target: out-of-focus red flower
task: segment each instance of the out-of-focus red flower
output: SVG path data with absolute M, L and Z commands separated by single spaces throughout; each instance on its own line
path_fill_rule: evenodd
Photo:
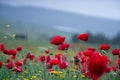
M 52 41 L 50 43 L 55 45 L 59 45 L 63 43 L 65 41 L 65 37 L 60 36 L 57 36 L 53 37 Z
M 7 49 L 3 50 L 3 53 L 7 55 L 11 55 L 9 51 L 10 50 L 5 50 Z
M 13 69 L 13 70 L 15 73 L 19 72 L 23 72 L 22 66 L 18 66 Z
M 81 51 L 77 53 L 77 56 L 81 58 L 83 54 L 83 52 Z
M 58 55 L 57 53 L 55 57 L 59 60 L 62 59 L 62 54 L 60 52 Z
M 78 63 L 80 60 L 78 56 L 76 56 L 78 55 L 74 56 L 74 59 L 75 63 Z
M 61 62 L 57 59 L 59 58 L 54 58 L 52 59 L 51 59 L 49 63 L 51 64 L 49 65 L 57 65 Z
M 96 52 L 97 53 L 93 53 L 89 58 L 87 61 L 88 62 L 87 67 L 89 71 L 92 78 L 93 78 L 93 75 L 96 80 L 101 76 L 102 76 L 102 75 L 106 70 L 108 63 L 109 62 L 107 56 L 103 55 L 100 54 L 102 53 Z
M 93 53 L 93 51 L 89 50 L 87 50 L 83 52 L 84 55 L 88 57 L 90 57 Z
M 120 70 L 120 57 L 118 60 L 118 65 Z
M 14 67 L 14 63 L 13 62 L 9 62 L 7 65 L 8 70 L 9 69 L 12 69 Z
M 89 72 L 85 72 L 84 75 L 85 77 L 89 77 L 90 75 L 90 73 Z
M 100 50 L 109 50 L 110 49 L 110 45 L 106 44 L 101 44 L 100 46 Z
M 15 56 L 17 54 L 17 50 L 15 49 L 10 49 L 9 52 L 9 54 Z
M 68 49 L 70 45 L 68 43 L 64 43 L 58 46 L 58 50 L 67 50 Z
M 50 55 L 48 55 L 45 57 L 46 63 L 50 63 L 49 62 L 51 59 Z
M 66 69 L 68 66 L 68 62 L 64 61 L 60 63 L 59 66 L 60 69 Z
M 6 59 L 7 63 L 11 62 L 11 59 L 7 59 L 7 61 Z
M 81 59 L 81 63 L 85 63 L 87 61 L 87 57 L 86 56 L 82 56 Z
M 120 49 L 116 48 L 112 50 L 112 54 L 114 55 L 118 55 L 119 54 L 119 50 Z
M 19 60 L 14 64 L 17 66 L 22 66 L 23 65 L 23 61 Z
M 0 51 L 1 51 L 5 50 L 5 46 L 2 42 L 0 45 Z
M 117 69 L 116 66 L 112 66 L 111 69 L 112 71 L 116 72 Z
M 106 73 L 109 73 L 111 70 L 111 68 L 109 67 L 106 68 Z
M 26 59 L 27 58 L 31 60 L 32 60 L 36 57 L 31 53 L 29 53 L 26 55 Z
M 2 66 L 3 64 L 4 63 L 0 61 L 0 69 Z
M 91 47 L 88 47 L 88 51 L 89 50 L 94 52 L 96 49 Z
M 81 33 L 78 37 L 78 39 L 82 40 L 83 41 L 88 41 L 88 39 L 89 35 L 86 33 L 82 34 Z
M 11 58 L 12 59 L 16 59 L 16 55 L 12 55 Z
M 28 63 L 27 62 L 27 58 L 24 58 L 23 63 L 24 64 Z
M 45 56 L 43 55 L 42 54 L 39 58 L 40 62 L 44 62 L 45 60 Z
M 18 46 L 16 50 L 19 51 L 23 50 L 22 49 L 22 46 Z
M 50 50 L 44 50 L 46 54 L 49 54 L 50 52 Z

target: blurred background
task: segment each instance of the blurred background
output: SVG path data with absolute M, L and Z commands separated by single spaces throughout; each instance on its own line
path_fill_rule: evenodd
M 89 33 L 90 37 L 88 41 L 88 43 L 105 43 L 116 44 L 120 44 L 120 0 L 75 0 L 77 1 L 69 0 L 59 0 L 61 1 L 53 0 L 0 0 L 0 42 L 5 41 L 5 39 L 9 38 L 9 36 L 14 37 L 14 38 L 23 41 L 21 40 L 26 40 L 26 39 L 33 42 L 41 42 L 41 43 L 46 41 L 49 42 L 53 36 L 58 35 L 62 35 L 67 37 L 67 41 L 75 43 L 79 42 L 77 39 L 78 34 L 83 33 Z

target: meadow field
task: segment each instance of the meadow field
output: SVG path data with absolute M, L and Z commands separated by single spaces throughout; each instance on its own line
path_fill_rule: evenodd
M 26 39 L 27 40 L 19 40 L 15 39 L 15 35 L 7 36 L 6 37 L 2 36 L 0 39 L 0 80 L 120 80 L 120 54 L 119 45 L 101 44 L 88 44 L 87 41 L 89 38 L 89 34 L 85 33 L 86 34 L 82 34 L 78 35 L 78 39 L 82 41 L 81 43 L 70 43 L 65 41 L 67 37 L 63 36 L 54 36 L 50 41 L 46 41 L 42 40 L 37 42 L 33 42 Z

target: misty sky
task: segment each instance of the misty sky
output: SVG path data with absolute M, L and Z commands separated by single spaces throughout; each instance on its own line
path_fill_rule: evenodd
M 87 15 L 100 17 L 112 19 L 120 20 L 120 0 L 98 0 L 100 1 L 96 0 L 58 0 L 60 1 L 56 0 L 0 0 L 0 3 L 4 3 L 9 4 L 15 6 L 31 6 L 40 7 L 44 7 L 60 10 L 74 13 L 83 14 Z

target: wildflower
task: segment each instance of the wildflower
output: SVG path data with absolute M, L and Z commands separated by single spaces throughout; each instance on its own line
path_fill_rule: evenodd
M 7 65 L 8 70 L 9 69 L 12 69 L 14 67 L 14 63 L 13 62 L 9 62 Z
M 59 58 L 54 58 L 52 59 L 51 59 L 49 63 L 51 64 L 49 65 L 57 65 L 61 62 L 57 59 Z
M 112 50 L 112 54 L 114 55 L 118 55 L 119 54 L 119 50 L 120 49 L 116 48 Z
M 2 42 L 0 45 L 0 51 L 1 51 L 5 50 L 5 46 Z
M 111 70 L 115 72 L 116 72 L 117 69 L 116 66 L 112 66 Z
M 44 62 L 45 60 L 45 56 L 43 55 L 42 54 L 39 58 L 40 62 Z
M 85 72 L 84 75 L 84 77 L 89 77 L 90 75 L 90 73 L 89 72 Z
M 64 61 L 60 63 L 59 66 L 60 69 L 66 69 L 68 66 L 68 62 Z
M 111 70 L 110 66 L 109 68 L 108 66 L 105 71 L 107 72 L 105 73 L 109 73 Z
M 23 70 L 21 66 L 18 66 L 14 68 L 13 71 L 16 72 L 23 72 Z
M 70 45 L 68 43 L 64 43 L 58 46 L 58 50 L 63 50 L 63 51 L 68 49 Z
M 31 60 L 32 60 L 36 57 L 31 53 L 29 53 L 26 55 L 26 59 L 27 58 Z
M 50 53 L 50 50 L 44 50 L 45 53 L 48 54 Z
M 96 49 L 91 47 L 88 47 L 88 51 L 89 50 L 94 52 Z
M 63 59 L 62 58 L 62 54 L 60 52 L 58 55 L 57 53 L 55 57 L 59 60 Z
M 23 80 L 29 80 L 27 78 L 23 78 Z
M 97 80 L 104 72 L 105 74 L 105 71 L 107 67 L 108 63 L 108 59 L 107 56 L 103 55 L 102 56 L 99 52 L 95 52 L 97 53 L 92 54 L 88 60 L 88 62 L 87 67 L 90 73 L 90 77 L 91 75 L 92 79 L 95 78 Z M 94 77 L 93 78 L 93 76 L 94 76 Z
M 23 50 L 22 49 L 22 46 L 18 46 L 16 50 L 19 51 Z
M 15 49 L 11 49 L 7 52 L 9 52 L 9 54 L 15 56 L 17 54 L 17 50 Z
M 78 39 L 82 40 L 83 41 L 88 41 L 88 39 L 89 35 L 86 33 L 82 34 L 81 33 L 78 37 Z
M 20 60 L 19 60 L 15 63 L 17 67 L 18 66 L 22 66 L 23 64 L 24 63 Z
M 0 69 L 2 66 L 3 64 L 4 63 L 0 61 Z
M 92 55 L 93 51 L 89 50 L 87 50 L 83 52 L 84 55 L 88 57 L 90 57 Z
M 55 45 L 59 45 L 63 43 L 65 41 L 65 37 L 60 36 L 57 36 L 53 37 L 52 41 L 50 43 Z
M 45 57 L 46 63 L 50 63 L 49 62 L 51 59 L 50 55 L 48 55 Z
M 76 74 L 75 76 L 74 74 L 73 78 L 77 78 Z
M 100 46 L 100 50 L 109 50 L 110 49 L 110 45 L 106 44 L 101 44 Z

